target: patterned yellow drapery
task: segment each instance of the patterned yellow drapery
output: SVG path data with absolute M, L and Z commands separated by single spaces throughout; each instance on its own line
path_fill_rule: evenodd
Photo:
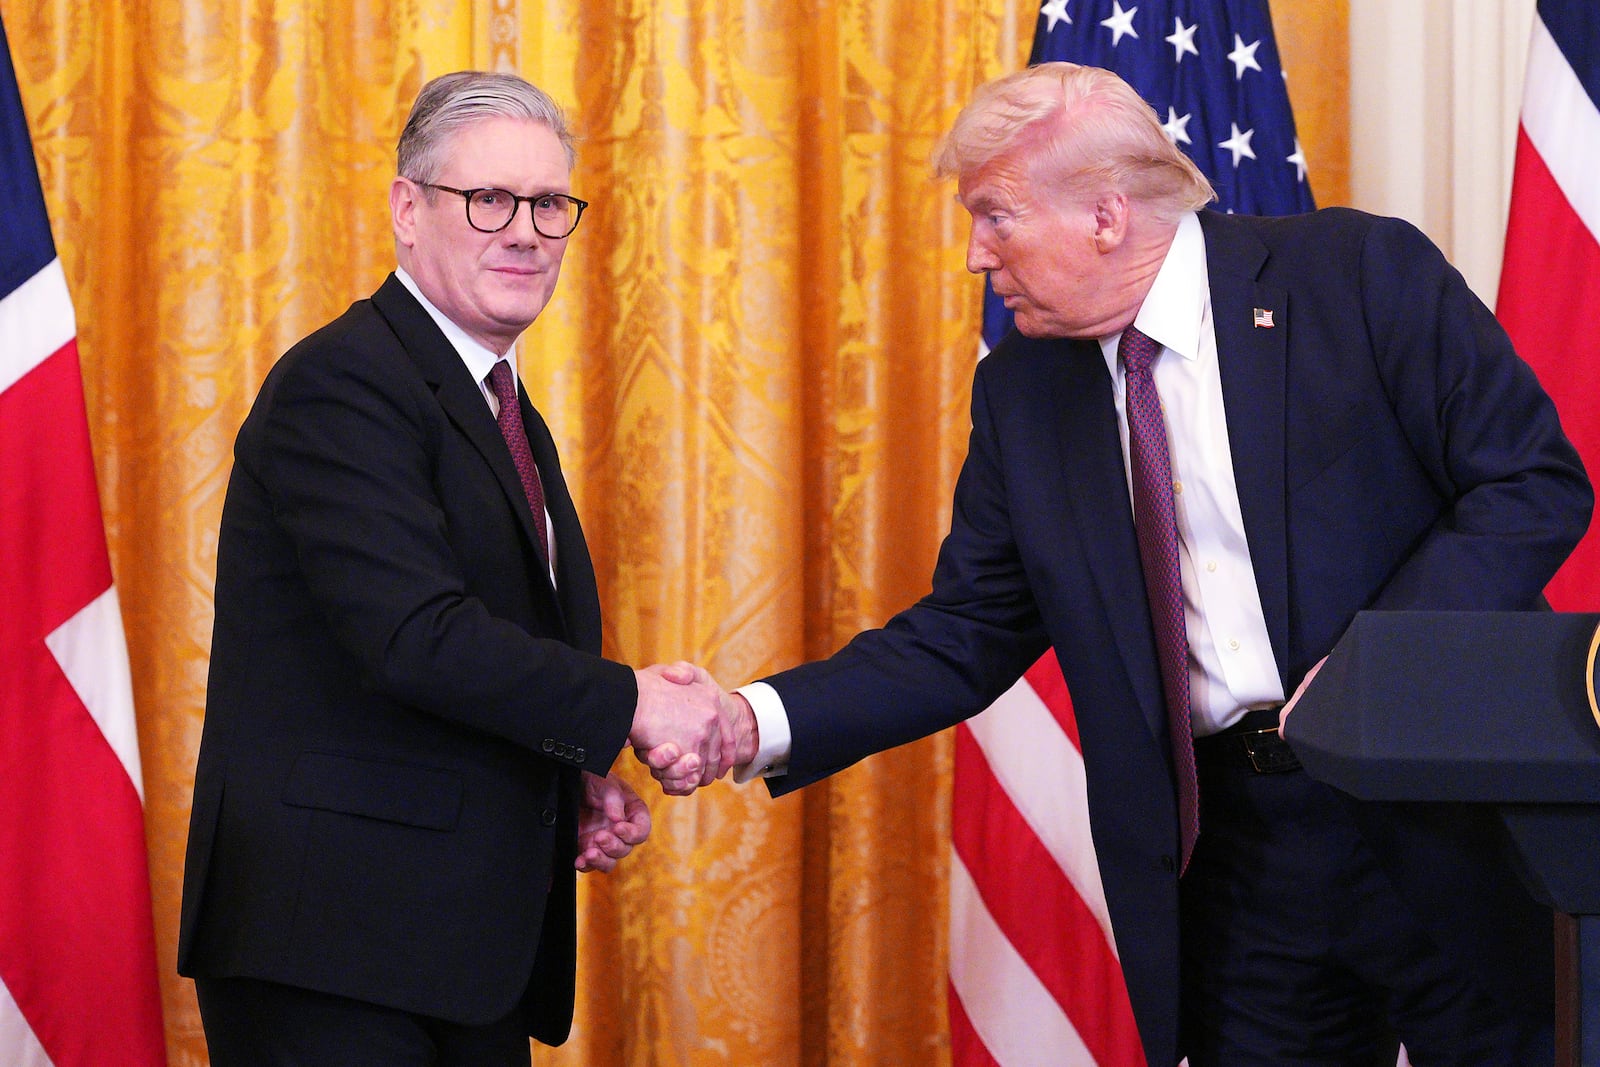
M 91 427 L 133 669 L 169 1051 L 176 1066 L 207 1062 L 190 985 L 172 974 L 185 832 L 207 670 L 216 529 L 234 434 L 271 362 L 297 339 L 375 288 L 393 262 L 385 198 L 399 123 L 424 79 L 467 66 L 518 70 L 568 104 L 582 138 L 574 192 L 595 202 L 571 246 L 555 301 L 522 342 L 522 375 L 559 441 L 602 584 L 608 654 L 634 664 L 689 657 L 730 685 L 830 651 L 925 591 L 964 444 L 979 285 L 962 271 L 965 216 L 927 171 L 930 149 L 975 85 L 1023 61 L 1037 5 L 1024 0 L 351 0 L 0 0 L 78 323 Z M 884 755 L 779 803 L 761 788 L 718 785 L 687 801 L 663 800 L 628 756 L 621 765 L 651 801 L 656 833 L 615 875 L 584 877 L 578 1018 L 571 1043 L 535 1054 L 536 1064 L 916 1064 L 948 1061 L 943 998 L 949 744 L 941 737 Z M 1280 39 L 1321 202 L 1345 200 L 1344 49 L 1345 1 L 1276 0 Z

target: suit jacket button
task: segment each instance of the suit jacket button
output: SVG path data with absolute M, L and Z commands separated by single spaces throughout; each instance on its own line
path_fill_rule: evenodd
M 1163 855 L 1160 862 L 1163 870 L 1167 872 L 1171 872 L 1175 870 L 1176 866 L 1174 857 L 1170 855 Z
M 586 757 L 585 749 L 582 747 L 577 747 L 574 753 L 575 760 L 580 764 L 584 762 Z
M 554 809 L 546 808 L 541 813 L 541 821 L 543 825 L 547 827 L 554 826 L 557 820 L 557 814 Z
M 556 744 L 553 739 L 548 739 L 548 738 L 543 741 L 543 751 L 547 753 L 553 753 Z

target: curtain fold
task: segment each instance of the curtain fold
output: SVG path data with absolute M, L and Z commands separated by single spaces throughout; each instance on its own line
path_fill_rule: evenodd
M 271 363 L 295 341 L 374 289 L 394 262 L 386 199 L 396 135 L 419 85 L 440 72 L 474 66 L 518 70 L 568 106 L 581 139 L 573 190 L 594 203 L 571 243 L 554 301 L 521 342 L 522 377 L 553 428 L 597 567 L 608 655 L 638 665 L 685 657 L 730 685 L 830 652 L 925 592 L 964 447 L 980 285 L 964 272 L 965 215 L 928 170 L 933 145 L 977 84 L 1023 63 L 1038 7 L 1024 0 L 346 0 L 141 0 L 0 0 L 79 325 L 79 341 L 113 562 L 124 607 L 146 779 L 147 821 L 169 1047 L 175 1065 L 207 1062 L 191 985 L 172 973 L 188 809 L 204 703 L 217 527 L 235 433 Z M 949 743 L 937 737 L 876 758 L 778 803 L 761 787 L 714 786 L 687 800 L 664 798 L 626 752 L 618 764 L 652 805 L 654 836 L 613 875 L 581 878 L 579 1014 L 568 1046 L 534 1053 L 537 1065 L 947 1063 L 944 965 Z

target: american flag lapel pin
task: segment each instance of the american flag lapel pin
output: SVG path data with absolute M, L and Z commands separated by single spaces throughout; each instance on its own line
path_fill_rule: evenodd
M 1273 319 L 1273 310 L 1257 307 L 1253 310 L 1253 320 L 1255 328 L 1264 328 L 1268 329 L 1273 328 L 1274 324 Z

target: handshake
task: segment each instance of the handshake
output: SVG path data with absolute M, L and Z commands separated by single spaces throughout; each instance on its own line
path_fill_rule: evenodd
M 638 684 L 638 699 L 628 742 L 667 795 L 685 796 L 725 775 L 734 767 L 752 761 L 757 753 L 759 741 L 754 713 L 743 696 L 723 691 L 703 668 L 682 662 L 635 671 Z

